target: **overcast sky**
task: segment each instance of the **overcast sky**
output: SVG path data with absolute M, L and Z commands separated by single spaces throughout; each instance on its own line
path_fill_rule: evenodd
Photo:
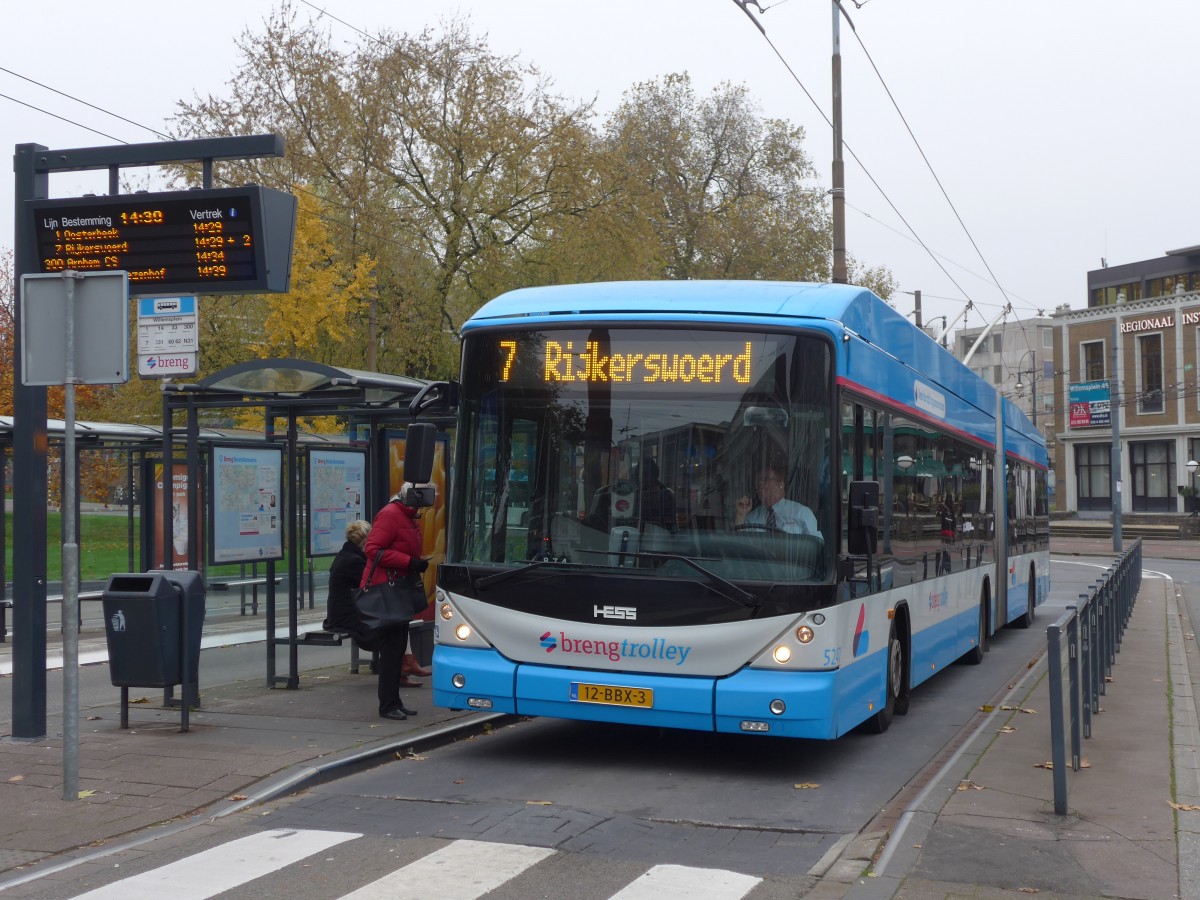
M 966 323 L 975 327 L 995 318 L 1008 297 L 1021 318 L 1064 304 L 1085 307 L 1087 270 L 1134 261 L 1200 243 L 1192 206 L 1197 203 L 1200 118 L 1191 109 L 1200 61 L 1190 42 L 1200 33 L 1200 1 L 1163 0 L 1147 5 L 1122 0 L 869 0 L 860 7 L 843 0 L 857 32 L 841 26 L 848 250 L 860 263 L 889 267 L 905 291 L 922 290 L 925 317 L 958 314 L 968 296 L 976 304 Z M 724 80 L 747 84 L 766 114 L 802 124 L 823 187 L 830 184 L 832 134 L 821 114 L 830 115 L 832 14 L 829 0 L 762 0 L 767 36 L 820 107 L 814 105 L 763 36 L 731 0 L 462 0 L 434 3 L 405 0 L 318 0 L 295 3 L 301 15 L 317 17 L 319 7 L 353 27 L 416 32 L 458 12 L 501 54 L 518 55 L 550 76 L 565 97 L 594 99 L 604 115 L 632 83 L 686 70 L 702 94 Z M 238 59 L 234 39 L 247 28 L 258 31 L 273 5 L 265 0 L 207 0 L 203 3 L 122 0 L 118 5 L 68 0 L 55 5 L 7 4 L 0 55 L 0 145 L 34 142 L 58 149 L 156 140 L 150 132 L 78 101 L 162 132 L 179 99 L 224 92 Z M 51 177 L 51 197 L 105 191 L 105 178 L 71 173 Z M 0 178 L 0 247 L 13 244 L 12 176 Z M 349 26 L 327 18 L 334 37 L 352 44 L 361 37 Z M 919 150 L 886 93 L 890 91 L 920 145 Z M 922 150 L 949 197 L 952 209 L 922 158 Z M 901 312 L 912 311 L 910 295 L 894 298 Z

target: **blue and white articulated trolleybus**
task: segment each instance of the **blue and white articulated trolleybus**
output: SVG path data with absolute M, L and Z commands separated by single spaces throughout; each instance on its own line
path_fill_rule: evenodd
M 996 628 L 1029 625 L 1048 590 L 1047 454 L 1038 431 L 1018 409 L 868 289 L 833 284 L 660 281 L 517 289 L 486 304 L 464 325 L 458 413 L 447 559 L 438 569 L 433 701 L 440 707 L 700 730 L 833 739 L 859 726 L 880 732 L 907 709 L 911 689 L 957 661 L 979 663 Z

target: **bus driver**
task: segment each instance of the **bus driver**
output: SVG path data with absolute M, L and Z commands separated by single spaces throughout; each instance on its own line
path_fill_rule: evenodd
M 752 498 L 744 494 L 736 503 L 735 527 L 755 526 L 791 534 L 820 534 L 816 518 L 810 508 L 800 502 L 784 497 L 785 483 L 780 471 L 772 467 L 766 467 L 760 471 L 757 481 L 757 492 L 761 500 L 760 505 L 752 508 Z

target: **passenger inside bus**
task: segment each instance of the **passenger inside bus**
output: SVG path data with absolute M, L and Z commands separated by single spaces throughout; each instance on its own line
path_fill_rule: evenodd
M 786 485 L 781 468 L 765 467 L 759 471 L 756 484 L 760 503 L 756 506 L 749 495 L 744 495 L 737 501 L 734 528 L 759 529 L 788 533 L 816 535 L 820 534 L 815 514 L 809 507 L 797 501 L 784 496 Z
M 660 469 L 653 459 L 645 458 L 630 478 L 617 478 L 597 490 L 590 503 L 585 522 L 589 527 L 602 530 L 622 524 L 654 525 L 672 532 L 676 527 L 676 506 L 673 492 L 659 480 Z

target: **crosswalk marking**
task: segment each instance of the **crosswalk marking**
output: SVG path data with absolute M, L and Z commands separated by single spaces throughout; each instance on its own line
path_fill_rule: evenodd
M 175 900 L 204 900 L 295 863 L 309 856 L 361 836 L 357 833 L 305 830 L 277 829 L 237 839 L 153 870 L 133 876 L 81 895 L 76 900 L 159 900 L 165 896 Z
M 665 898 L 688 898 L 692 900 L 737 900 L 750 892 L 763 879 L 725 870 L 696 868 L 674 865 L 659 865 L 652 868 L 615 895 L 609 900 L 661 900 Z
M 77 896 L 74 900 L 206 900 L 298 863 L 307 858 L 364 836 L 358 833 L 292 829 L 275 829 L 240 838 Z M 456 840 L 347 894 L 339 900 L 395 900 L 400 897 L 424 900 L 476 900 L 558 852 L 549 848 L 471 840 Z M 741 900 L 762 882 L 761 878 L 731 871 L 674 865 L 656 865 L 612 896 L 609 900 L 658 900 L 680 898 L 691 900 Z
M 552 849 L 460 839 L 345 896 L 340 900 L 376 900 L 382 898 L 410 897 L 443 900 L 474 900 L 499 886 L 554 853 Z

